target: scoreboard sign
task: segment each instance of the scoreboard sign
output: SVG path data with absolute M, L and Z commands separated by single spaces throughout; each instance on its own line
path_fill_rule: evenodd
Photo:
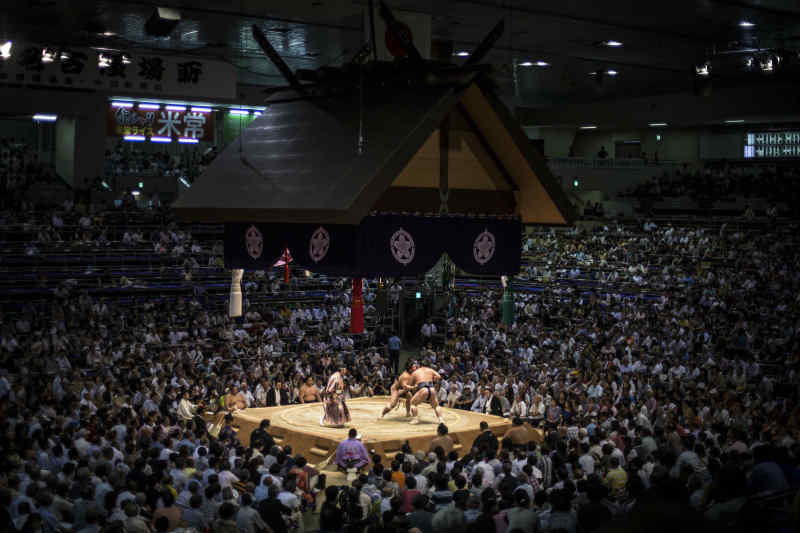
M 765 158 L 800 158 L 800 131 L 774 131 L 770 132 L 761 132 L 747 133 L 744 145 L 744 158 L 752 158 L 756 159 Z

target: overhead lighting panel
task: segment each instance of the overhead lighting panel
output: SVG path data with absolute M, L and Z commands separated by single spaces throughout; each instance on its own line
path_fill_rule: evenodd
M 3 60 L 7 59 L 11 57 L 12 41 L 8 41 L 1 45 L 0 46 L 0 56 Z
M 711 66 L 710 61 L 702 64 L 695 66 L 695 73 L 699 76 L 706 77 L 710 75 L 711 71 Z

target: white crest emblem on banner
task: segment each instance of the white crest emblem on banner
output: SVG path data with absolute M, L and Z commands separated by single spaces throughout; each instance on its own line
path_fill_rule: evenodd
M 245 240 L 247 253 L 254 259 L 258 259 L 262 255 L 263 249 L 263 237 L 260 231 L 255 226 L 251 226 L 245 233 Z
M 478 235 L 474 242 L 473 250 L 474 258 L 478 264 L 483 265 L 491 260 L 495 252 L 495 238 L 493 234 L 488 232 L 488 229 Z
M 330 237 L 328 232 L 323 227 L 319 227 L 312 235 L 309 241 L 309 256 L 315 263 L 319 263 L 328 253 L 330 245 Z
M 390 239 L 390 249 L 395 260 L 404 265 L 406 265 L 413 261 L 415 254 L 415 244 L 413 238 L 408 232 L 401 228 L 394 233 Z

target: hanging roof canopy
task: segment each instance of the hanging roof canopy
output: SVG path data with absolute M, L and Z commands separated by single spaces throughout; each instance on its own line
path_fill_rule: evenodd
M 566 224 L 572 222 L 571 207 L 560 186 L 512 116 L 477 74 L 471 74 L 456 86 L 391 87 L 367 88 L 361 105 L 358 91 L 330 98 L 295 98 L 272 104 L 243 131 L 242 137 L 224 149 L 189 189 L 184 190 L 174 205 L 177 215 L 187 220 L 211 222 L 279 222 L 357 224 L 371 211 L 416 212 L 438 212 L 444 173 L 450 213 L 520 216 L 523 223 Z M 365 141 L 361 155 L 358 149 L 361 116 Z

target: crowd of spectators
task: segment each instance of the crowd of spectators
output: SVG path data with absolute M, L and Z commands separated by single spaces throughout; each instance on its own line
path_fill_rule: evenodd
M 9 138 L 0 138 L 0 208 L 8 207 L 32 185 L 39 183 L 52 183 L 56 178 L 51 166 L 41 163 L 38 155 L 29 144 L 11 137 Z
M 115 185 L 115 178 L 123 176 L 160 177 L 166 177 L 176 179 L 182 178 L 189 183 L 193 182 L 213 160 L 217 154 L 216 146 L 201 148 L 193 146 L 182 146 L 177 150 L 157 150 L 153 149 L 145 150 L 136 143 L 119 141 L 111 148 L 105 151 L 104 172 L 106 181 L 113 189 Z
M 671 172 L 666 170 L 659 176 L 655 176 L 645 182 L 632 187 L 619 196 L 624 197 L 633 197 L 643 201 L 656 202 L 666 198 L 689 197 L 701 207 L 709 207 L 719 202 L 730 202 L 737 198 L 752 199 L 764 199 L 770 202 L 793 205 L 800 194 L 800 169 L 795 165 L 735 165 L 722 162 L 706 164 L 705 168 L 692 171 L 686 165 Z
M 348 333 L 350 306 L 348 284 L 337 280 L 322 302 L 249 307 L 238 321 L 194 298 L 141 300 L 135 305 L 92 298 L 87 293 L 66 294 L 3 316 L 0 332 L 0 487 L 2 531 L 140 532 L 194 530 L 218 532 L 305 531 L 317 520 L 321 531 L 440 532 L 596 531 L 608 527 L 643 530 L 657 526 L 727 529 L 749 517 L 768 530 L 768 519 L 747 513 L 747 501 L 766 494 L 792 498 L 799 481 L 798 334 L 798 237 L 793 228 L 739 229 L 664 226 L 648 221 L 644 225 L 539 233 L 525 242 L 526 273 L 515 280 L 516 318 L 512 326 L 501 325 L 500 289 L 452 293 L 446 327 L 440 336 L 428 320 L 423 327 L 427 343 L 414 358 L 444 376 L 435 388 L 442 405 L 512 418 L 514 427 L 504 436 L 487 430 L 456 453 L 445 425 L 428 449 L 405 448 L 389 462 L 375 456 L 350 485 L 327 484 L 327 472 L 270 436 L 268 423 L 240 443 L 230 416 L 210 432 L 203 413 L 300 402 L 310 386 L 320 390 L 337 366 L 349 368 L 346 398 L 386 394 L 394 378 L 385 346 L 362 346 Z M 128 234 L 129 242 L 197 254 L 188 235 L 175 226 L 152 235 Z M 247 273 L 243 285 L 257 291 L 275 282 L 263 273 Z M 369 282 L 364 293 L 368 316 L 374 313 L 375 285 Z

